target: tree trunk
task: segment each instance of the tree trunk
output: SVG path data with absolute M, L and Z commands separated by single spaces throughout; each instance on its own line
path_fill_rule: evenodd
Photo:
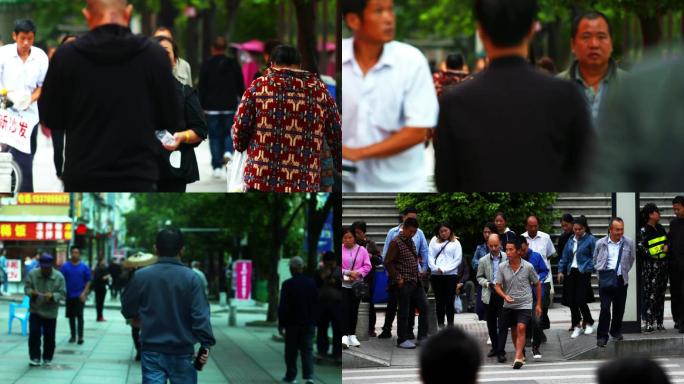
M 195 68 L 195 72 L 196 74 L 199 67 L 198 40 L 199 38 L 199 22 L 198 17 L 192 17 L 188 19 L 187 23 L 186 38 L 186 50 L 187 60 L 191 67 L 191 68 Z
M 639 19 L 642 31 L 643 41 L 644 47 L 645 49 L 656 46 L 660 41 L 662 37 L 662 30 L 660 20 L 660 14 L 653 16 L 643 14 L 639 15 Z
M 201 55 L 202 63 L 209 57 L 210 53 L 210 48 L 214 38 L 216 34 L 213 21 L 216 13 L 216 3 L 212 0 L 210 4 L 209 8 L 202 10 L 201 15 L 202 22 Z
M 234 31 L 236 18 L 240 4 L 240 0 L 225 0 L 225 6 L 227 11 L 226 28 L 224 37 L 230 42 L 233 31 Z
M 174 31 L 175 20 L 179 13 L 178 9 L 174 5 L 172 0 L 161 0 L 160 9 L 158 16 L 157 25 L 160 26 L 164 26 Z
M 315 271 L 317 263 L 318 247 L 318 241 L 325 224 L 327 218 L 335 202 L 335 198 L 336 194 L 329 194 L 325 204 L 320 210 L 317 210 L 317 197 L 316 193 L 310 193 L 308 201 L 307 235 L 308 257 L 307 264 L 308 272 L 312 273 Z
M 315 0 L 293 0 L 296 8 L 296 12 L 298 29 L 297 44 L 302 56 L 302 69 L 319 74 L 318 65 L 316 43 L 316 32 L 315 28 L 316 24 Z

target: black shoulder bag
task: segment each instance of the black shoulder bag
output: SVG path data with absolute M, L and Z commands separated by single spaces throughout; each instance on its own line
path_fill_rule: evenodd
M 620 246 L 619 251 L 617 263 L 615 269 L 607 270 L 603 270 L 599 271 L 599 286 L 602 288 L 610 288 L 617 287 L 618 284 L 617 279 L 617 270 L 620 266 L 622 252 L 624 244 L 624 239 Z M 606 252 L 608 252 L 608 245 L 606 242 Z M 606 259 L 606 266 L 608 261 Z

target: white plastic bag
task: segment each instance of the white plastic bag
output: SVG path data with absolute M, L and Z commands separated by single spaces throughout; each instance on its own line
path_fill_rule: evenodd
M 246 192 L 246 185 L 244 181 L 244 172 L 246 164 L 247 155 L 246 152 L 238 152 L 236 151 L 233 155 L 231 163 L 228 172 L 228 176 L 227 180 L 229 193 Z
M 462 313 L 463 311 L 463 307 L 462 302 L 460 296 L 457 295 L 455 298 L 454 304 L 454 308 L 456 313 Z

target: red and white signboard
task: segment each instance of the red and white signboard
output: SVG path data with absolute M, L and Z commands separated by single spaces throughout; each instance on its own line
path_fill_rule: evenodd
M 31 134 L 35 124 L 31 124 L 29 120 L 20 114 L 12 110 L 4 110 L 0 109 L 0 143 L 7 144 L 24 153 L 31 153 L 30 142 Z
M 236 277 L 236 289 L 235 298 L 239 300 L 251 300 L 252 282 L 251 284 L 252 276 L 252 260 L 239 260 L 235 262 L 234 269 Z
M 72 223 L 46 223 L 24 222 L 0 222 L 0 240 L 70 240 L 72 233 Z
M 8 277 L 8 282 L 20 282 L 22 279 L 21 273 L 22 269 L 21 260 L 15 259 L 7 260 L 6 272 Z

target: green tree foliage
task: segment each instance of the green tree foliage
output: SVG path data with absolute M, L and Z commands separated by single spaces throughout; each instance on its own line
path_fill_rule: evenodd
M 397 195 L 396 204 L 400 210 L 410 206 L 417 207 L 419 224 L 425 234 L 428 241 L 434 234 L 435 228 L 440 221 L 449 221 L 453 226 L 455 235 L 459 237 L 464 253 L 471 255 L 476 245 L 482 242 L 482 230 L 485 223 L 489 221 L 493 222 L 495 214 L 500 211 L 506 214 L 508 227 L 518 234 L 525 232 L 524 226 L 526 218 L 532 214 L 538 215 L 540 222 L 540 230 L 547 232 L 551 230 L 553 222 L 560 217 L 558 212 L 554 212 L 550 208 L 557 198 L 558 194 L 554 193 L 469 193 L 419 194 L 410 193 Z

